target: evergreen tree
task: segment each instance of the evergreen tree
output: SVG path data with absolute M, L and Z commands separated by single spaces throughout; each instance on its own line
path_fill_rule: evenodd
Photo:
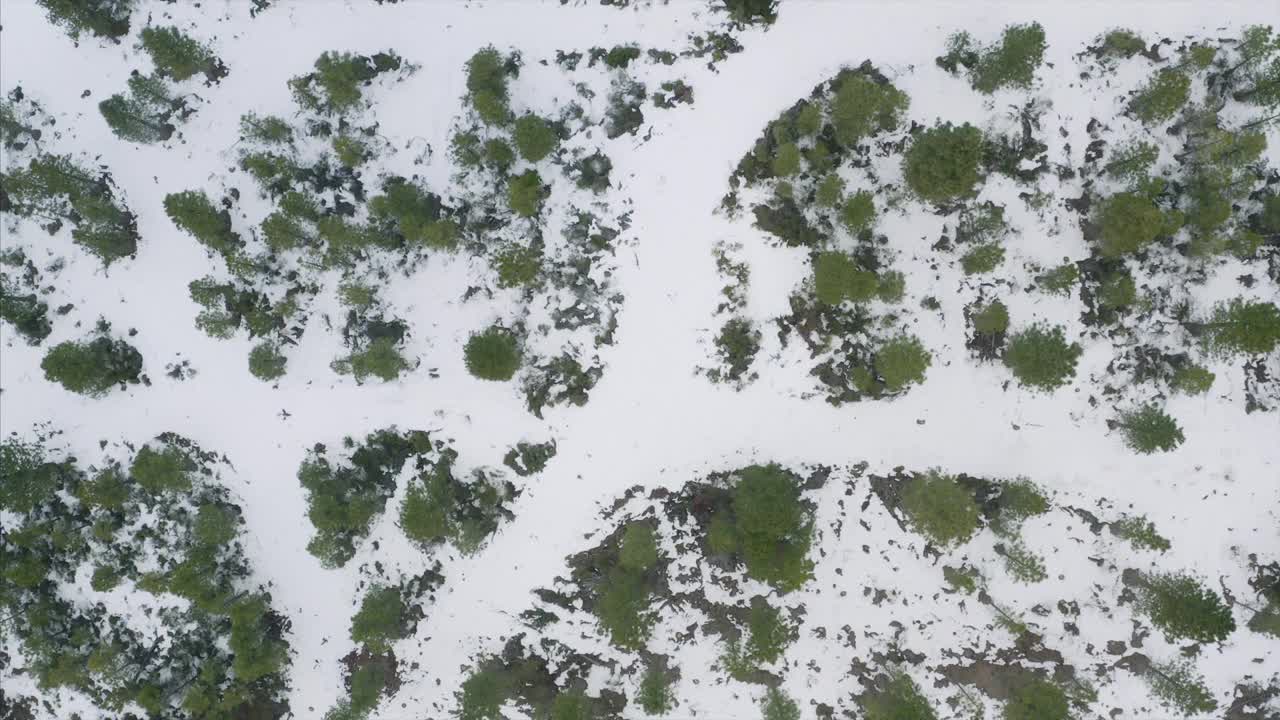
M 135 0 L 36 0 L 38 5 L 45 9 L 49 19 L 53 24 L 62 26 L 69 36 L 77 40 L 85 32 L 117 42 L 129 32 L 129 17 Z
M 140 45 L 150 56 L 160 75 L 178 81 L 184 81 L 198 73 L 205 73 L 211 80 L 215 77 L 217 60 L 208 47 L 180 31 L 177 27 L 152 27 L 143 28 L 140 34 Z
M 40 364 L 47 380 L 58 383 L 68 390 L 93 397 L 102 396 L 114 387 L 139 383 L 143 362 L 140 353 L 126 341 L 102 334 L 88 340 L 63 342 L 50 349 Z
M 1139 587 L 1139 608 L 1147 614 L 1153 624 L 1162 630 L 1172 640 L 1186 639 L 1204 643 L 1222 641 L 1236 628 L 1231 610 L 1216 593 L 1202 585 L 1195 577 L 1185 574 L 1166 573 L 1144 576 Z
M 362 601 L 359 611 L 353 616 L 350 633 L 351 639 L 373 653 L 386 653 L 393 642 L 407 636 L 409 630 L 408 617 L 408 609 L 404 602 L 400 588 L 393 586 L 369 588 Z
M 970 125 L 955 126 L 945 123 L 925 130 L 914 137 L 903 158 L 903 170 L 908 187 L 923 200 L 943 205 L 974 194 L 974 188 L 981 180 L 981 164 L 983 152 L 983 137 L 980 130 Z
M 1037 390 L 1052 391 L 1066 384 L 1075 374 L 1076 363 L 1084 350 L 1076 343 L 1067 344 L 1062 328 L 1037 324 L 1011 335 L 1004 357 L 1004 363 L 1010 369 L 1021 385 Z

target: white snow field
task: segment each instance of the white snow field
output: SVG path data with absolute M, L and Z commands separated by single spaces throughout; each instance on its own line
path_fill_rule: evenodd
M 806 609 L 797 639 L 773 670 L 807 719 L 820 702 L 858 718 L 849 664 L 870 659 L 902 622 L 901 646 L 926 657 L 910 671 L 942 718 L 968 717 L 936 667 L 958 661 L 963 648 L 1010 647 L 1014 638 L 975 597 L 944 594 L 940 560 L 923 555 L 924 540 L 901 530 L 852 469 L 865 461 L 867 475 L 934 468 L 988 478 L 1030 477 L 1050 498 L 1055 509 L 1028 521 L 1022 537 L 1046 560 L 1048 580 L 1022 584 L 1000 571 L 990 532 L 947 554 L 944 562 L 988 568 L 989 595 L 1029 618 L 1049 646 L 1095 684 L 1097 699 L 1074 710 L 1078 718 L 1180 717 L 1154 700 L 1143 681 L 1100 652 L 1107 640 L 1128 640 L 1141 616 L 1115 605 L 1122 569 L 1187 571 L 1248 601 L 1249 552 L 1268 562 L 1280 556 L 1280 411 L 1245 412 L 1239 359 L 1212 361 L 1217 383 L 1206 396 L 1173 395 L 1165 405 L 1187 438 L 1172 452 L 1137 454 L 1106 426 L 1116 408 L 1089 402 L 1114 355 L 1110 341 L 1084 335 L 1078 299 L 1016 291 L 1005 299 L 1016 322 L 1051 319 L 1085 348 L 1074 381 L 1053 393 L 1023 390 L 1000 363 L 979 363 L 966 348 L 963 308 L 975 295 L 953 266 L 934 271 L 928 254 L 946 220 L 921 209 L 887 214 L 880 229 L 895 240 L 912 307 L 931 294 L 941 311 L 916 311 L 912 329 L 934 356 L 925 381 L 900 397 L 833 406 L 817 395 L 803 358 L 784 352 L 768 330 L 755 381 L 738 390 L 696 372 L 708 362 L 723 282 L 712 253 L 718 243 L 739 244 L 752 268 L 748 312 L 762 323 L 786 311 L 786 296 L 809 272 L 803 251 L 776 247 L 748 220 L 717 212 L 732 171 L 771 120 L 841 68 L 870 60 L 911 98 L 906 122 L 967 121 L 982 126 L 1031 95 L 1051 100 L 1042 125 L 1052 162 L 1081 166 L 1091 117 L 1117 117 L 1122 90 L 1104 95 L 1079 80 L 1077 55 L 1110 28 L 1129 27 L 1149 38 L 1234 37 L 1247 25 L 1280 21 L 1280 2 L 887 2 L 783 0 L 774 25 L 737 32 L 744 49 L 709 68 L 698 59 L 636 66 L 634 75 L 651 86 L 679 76 L 695 89 L 695 103 L 645 111 L 646 125 L 636 135 L 592 139 L 613 161 L 612 212 L 633 211 L 614 258 L 613 287 L 622 294 L 614 343 L 599 350 L 605 371 L 586 404 L 530 414 L 516 384 L 479 381 L 464 368 L 462 348 L 470 334 L 512 313 L 507 301 L 463 303 L 475 264 L 460 256 L 387 281 L 381 293 L 413 330 L 405 353 L 422 364 L 394 381 L 357 383 L 327 367 L 342 351 L 342 336 L 319 326 L 321 310 L 342 311 L 322 293 L 287 374 L 272 386 L 246 372 L 250 338 L 214 339 L 197 329 L 186 285 L 220 262 L 170 222 L 161 203 L 167 192 L 238 184 L 250 213 L 266 214 L 245 179 L 229 180 L 242 113 L 294 114 L 286 84 L 328 50 L 393 51 L 419 68 L 405 80 L 371 90 L 379 131 L 397 150 L 365 173 L 419 174 L 435 189 L 448 188 L 455 170 L 447 148 L 463 105 L 466 60 L 485 45 L 521 51 L 524 64 L 512 103 L 549 112 L 573 98 L 555 52 L 625 44 L 676 49 L 721 20 L 693 0 L 620 9 L 589 2 L 282 0 L 250 19 L 246 2 L 138 3 L 134 26 L 166 19 L 210 41 L 230 72 L 218 85 L 198 88 L 199 108 L 170 142 L 142 146 L 113 137 L 96 108 L 142 63 L 129 40 L 119 46 L 87 36 L 76 45 L 30 0 L 0 4 L 0 91 L 21 88 L 59 122 L 56 150 L 106 166 L 139 224 L 139 253 L 105 268 L 62 233 L 51 237 L 31 222 L 3 222 L 3 245 L 27 247 L 38 265 L 63 256 L 55 305 L 76 305 L 37 348 L 0 323 L 0 433 L 26 437 L 41 423 L 64 431 L 58 446 L 89 459 L 101 440 L 142 442 L 171 430 L 226 458 L 235 471 L 223 473 L 247 520 L 243 538 L 256 576 L 291 623 L 290 717 L 319 719 L 341 698 L 351 616 L 378 562 L 389 577 L 416 575 L 440 559 L 445 579 L 412 636 L 395 644 L 403 685 L 369 716 L 383 720 L 450 717 L 473 662 L 527 629 L 517 617 L 566 570 L 566 557 L 595 546 L 627 515 L 644 511 L 648 492 L 757 463 L 836 468 L 827 485 L 804 496 L 815 504 L 814 579 L 795 593 L 770 595 L 779 606 Z M 296 472 L 308 449 L 391 426 L 431 431 L 459 451 L 456 474 L 502 466 L 503 455 L 518 441 L 555 441 L 558 452 L 542 472 L 512 480 L 521 491 L 495 535 L 472 555 L 441 545 L 432 556 L 411 545 L 395 522 L 409 473 L 351 562 L 327 569 L 306 550 L 313 532 Z M 650 646 L 682 669 L 670 718 L 759 718 L 761 686 L 726 679 L 713 635 L 680 645 L 673 636 L 698 618 L 664 614 Z M 932 62 L 957 29 L 989 42 L 1008 24 L 1042 24 L 1049 44 L 1034 87 L 982 96 Z M 39 364 L 48 346 L 83 336 L 100 315 L 139 349 L 152 382 L 89 399 L 45 379 Z M 1197 665 L 1223 716 L 1239 682 L 1280 683 L 1280 641 L 1245 628 L 1250 611 L 1234 608 L 1238 630 L 1223 642 L 1201 645 Z M 992 179 L 979 196 L 1010 206 L 1018 229 L 1005 242 L 1011 265 L 1088 256 L 1081 229 L 1068 216 L 1051 236 L 1029 219 L 1013 181 Z M 114 717 L 71 690 L 40 690 L 22 670 L 22 648 L 6 630 L 0 681 L 7 697 L 39 697 L 35 718 Z M 1106 533 L 1096 535 L 1066 505 L 1109 518 L 1143 513 L 1172 544 L 1168 552 L 1138 551 Z M 581 652 L 630 663 L 582 614 L 545 632 Z M 1242 266 L 1226 264 L 1194 296 L 1201 305 L 1240 295 L 1276 303 L 1280 295 L 1265 279 L 1246 291 L 1233 281 Z M 1168 660 L 1184 645 L 1152 630 L 1141 652 Z M 639 675 L 599 671 L 589 690 L 635 688 Z M 1063 599 L 1080 602 L 1079 636 L 1065 631 L 1055 608 Z M 183 358 L 198 372 L 181 382 L 165 376 L 164 366 Z M 546 221 L 560 224 L 569 208 L 557 184 Z M 1145 69 L 1125 69 L 1112 79 L 1127 90 L 1143 82 Z M 614 517 L 601 514 L 634 485 L 644 489 Z M 1266 159 L 1280 165 L 1280 133 L 1271 125 Z M 1275 701 L 1242 718 L 1280 718 Z M 771 593 L 767 585 L 743 580 L 745 596 Z M 890 602 L 874 604 L 865 587 L 889 590 Z M 609 89 L 601 74 L 590 78 L 601 99 Z M 999 717 L 1001 703 L 985 699 L 986 717 Z M 708 582 L 708 598 L 736 601 Z M 848 647 L 838 629 L 847 624 L 858 642 Z M 85 583 L 79 602 L 102 601 Z M 623 715 L 645 717 L 633 703 Z

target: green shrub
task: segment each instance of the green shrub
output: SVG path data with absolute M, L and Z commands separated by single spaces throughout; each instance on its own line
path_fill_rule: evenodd
M 817 186 L 815 193 L 815 201 L 820 207 L 833 208 L 839 205 L 844 192 L 845 183 L 838 173 L 832 172 L 824 176 Z M 1280 209 L 1280 202 L 1276 206 Z
M 129 474 L 138 485 L 148 492 L 154 494 L 169 492 L 185 492 L 191 488 L 191 479 L 189 473 L 197 469 L 195 463 L 181 450 L 172 446 L 167 446 L 158 451 L 149 446 L 144 446 L 136 454 L 130 467 Z
M 747 621 L 748 636 L 746 651 L 749 658 L 756 663 L 771 664 L 779 660 L 792 640 L 792 627 L 784 618 L 780 610 L 770 605 L 762 597 L 752 602 Z
M 892 671 L 886 685 L 878 691 L 865 693 L 859 700 L 866 720 L 936 720 L 937 716 L 929 702 L 913 679 L 903 671 Z
M 544 188 L 542 179 L 538 172 L 530 170 L 510 179 L 508 187 L 508 203 L 513 212 L 522 217 L 533 217 L 538 214 L 542 203 L 550 194 L 548 189 Z
M 1161 630 L 1172 640 L 1193 640 L 1199 642 L 1219 642 L 1235 630 L 1236 625 L 1230 609 L 1215 592 L 1205 587 L 1192 575 L 1168 573 L 1145 576 L 1139 590 L 1139 609 L 1146 613 L 1154 625 Z
M 775 687 L 769 687 L 762 699 L 762 720 L 800 720 L 801 715 L 797 704 L 783 691 Z
M 620 567 L 615 567 L 607 575 L 601 587 L 595 611 L 601 625 L 607 632 L 613 644 L 626 650 L 641 650 L 649 638 L 657 616 L 650 610 L 651 596 L 642 574 Z
M 796 476 L 776 465 L 762 466 L 756 465 L 738 471 L 739 480 L 734 489 L 732 505 L 734 519 L 733 534 L 737 549 L 741 552 L 749 577 L 768 583 L 783 593 L 796 589 L 809 579 L 812 565 L 806 558 L 813 529 L 801 499 Z
M 1217 306 L 1208 322 L 1190 325 L 1202 332 L 1210 349 L 1220 354 L 1241 354 L 1260 355 L 1272 352 L 1280 341 L 1280 307 L 1272 303 L 1237 298 Z
M 1051 391 L 1066 384 L 1075 374 L 1076 363 L 1083 351 L 1078 344 L 1066 342 L 1062 328 L 1037 324 L 1013 334 L 1009 341 L 1003 361 L 1022 386 L 1040 390 Z
M 961 257 L 961 267 L 966 275 L 983 274 L 994 271 L 1003 261 L 1005 256 L 1005 249 L 997 243 L 988 243 L 973 247 Z
M 980 53 L 971 78 L 974 89 L 989 94 L 1003 87 L 1027 87 L 1033 82 L 1035 70 L 1041 65 L 1046 44 L 1043 27 L 1037 23 L 1021 25 L 1010 25 L 1004 29 L 1000 43 Z
M 369 148 L 364 142 L 352 135 L 336 135 L 332 141 L 332 146 L 335 156 L 343 167 L 356 168 L 365 162 L 369 156 Z
M 1018 687 L 1014 688 L 1004 706 L 1002 716 L 1003 720 L 1069 720 L 1071 714 L 1068 699 L 1061 688 L 1048 680 L 1037 678 Z
M 1188 365 L 1179 368 L 1175 371 L 1170 383 L 1173 389 L 1184 394 L 1191 395 L 1203 394 L 1209 391 L 1215 379 L 1215 374 L 1202 366 Z
M 1116 194 L 1103 201 L 1097 220 L 1099 235 L 1099 250 L 1104 257 L 1115 258 L 1141 251 L 1161 234 L 1167 231 L 1168 220 L 1150 199 L 1136 193 L 1126 192 Z
M 634 522 L 627 525 L 621 540 L 619 555 L 619 563 L 622 567 L 632 571 L 643 572 L 657 563 L 658 559 L 657 541 L 653 529 L 649 524 L 641 522 Z
M 508 72 L 504 58 L 492 47 L 487 47 L 475 53 L 467 62 L 467 89 L 472 106 L 484 123 L 495 125 L 505 125 L 510 116 L 507 82 Z
M 459 695 L 459 720 L 502 720 L 501 708 L 506 701 L 508 682 L 502 673 L 496 670 L 480 670 L 472 673 L 463 683 Z
M 1117 425 L 1129 448 L 1143 454 L 1148 454 L 1158 451 L 1171 451 L 1181 444 L 1185 439 L 1182 431 L 1174 420 L 1155 405 L 1148 405 L 1138 409 L 1122 413 L 1118 421 Z
M 841 218 L 845 226 L 851 233 L 856 234 L 869 227 L 875 222 L 876 210 L 872 194 L 864 190 L 857 192 L 846 201 L 842 209 Z
M 504 288 L 525 287 L 533 284 L 537 281 L 542 265 L 542 253 L 538 248 L 521 246 L 512 246 L 496 254 L 494 260 L 498 277 L 498 286 Z
M 537 162 L 548 156 L 555 149 L 559 142 L 554 126 L 549 121 L 532 114 L 525 114 L 516 120 L 513 135 L 516 146 L 524 159 L 530 162 Z
M 904 156 L 903 169 L 908 187 L 926 202 L 948 203 L 973 194 L 975 185 L 981 180 L 980 170 L 983 153 L 983 137 L 981 131 L 970 125 L 954 126 L 947 122 L 922 131 L 915 137 Z
M 114 387 L 139 383 L 143 364 L 142 356 L 133 346 L 124 340 L 102 335 L 87 341 L 67 341 L 50 348 L 41 361 L 41 367 L 47 380 L 60 384 L 67 390 L 92 397 L 102 396 Z
M 846 147 L 852 147 L 865 138 L 880 132 L 891 132 L 896 129 L 909 104 L 908 96 L 888 83 L 881 84 L 861 74 L 843 73 L 844 78 L 840 82 L 831 106 L 831 116 L 837 140 Z
M 501 138 L 491 138 L 483 143 L 483 156 L 486 163 L 501 173 L 505 173 L 514 163 L 516 159 L 515 151 L 507 141 Z
M 1007 308 L 1000 300 L 995 300 L 976 310 L 971 314 L 971 318 L 975 332 L 984 335 L 998 335 L 1007 331 L 1009 324 L 1009 317 Z
M 1110 57 L 1128 58 L 1142 52 L 1146 49 L 1145 41 L 1137 34 L 1127 29 L 1116 29 L 1107 33 L 1098 49 L 1102 55 Z
M 1079 278 L 1079 271 L 1075 263 L 1067 262 L 1050 270 L 1037 278 L 1041 285 L 1046 291 L 1057 294 L 1069 294 Z
M 648 715 L 659 715 L 666 714 L 673 706 L 673 700 L 667 675 L 659 665 L 651 663 L 647 666 L 638 690 L 637 701 L 643 711 Z
M 397 379 L 401 373 L 409 369 L 409 363 L 400 353 L 395 339 L 390 337 L 380 337 L 372 340 L 364 350 L 352 352 L 348 357 L 334 362 L 332 366 L 336 372 L 352 374 L 356 381 L 361 383 L 369 377 L 375 377 L 385 382 Z
M 851 300 L 855 302 L 865 302 L 874 298 L 877 290 L 877 279 L 874 272 L 861 269 L 851 257 L 838 251 L 828 251 L 819 254 L 814 263 L 815 296 L 822 302 L 832 305 L 839 304 L 845 300 Z
M 1109 273 L 1103 277 L 1098 288 L 1097 296 L 1099 304 L 1104 307 L 1114 309 L 1126 308 L 1134 304 L 1137 298 L 1136 286 L 1132 276 L 1127 272 L 1122 270 Z
M 901 486 L 901 496 L 902 508 L 917 531 L 935 543 L 943 545 L 966 542 L 978 528 L 979 520 L 978 509 L 971 494 L 951 477 L 935 471 L 924 474 L 917 474 Z
M 896 303 L 901 302 L 905 294 L 905 276 L 899 271 L 889 271 L 878 274 L 877 279 L 876 297 L 881 301 L 887 303 Z
M 1158 550 L 1162 552 L 1171 548 L 1169 541 L 1158 533 L 1153 523 L 1144 517 L 1135 517 L 1131 516 L 1112 522 L 1109 526 L 1111 533 L 1127 541 L 1135 547 Z
M 276 345 L 268 340 L 254 346 L 248 356 L 249 372 L 259 379 L 268 382 L 273 381 L 283 376 L 286 372 L 287 358 L 280 353 Z
M 390 648 L 392 643 L 406 636 L 408 629 L 406 618 L 408 610 L 404 603 L 400 589 L 394 586 L 372 587 L 366 593 L 357 612 L 352 618 L 350 636 L 352 640 L 374 653 L 386 653 Z
M 1186 103 L 1189 97 L 1190 77 L 1178 69 L 1172 68 L 1165 68 L 1158 71 L 1154 77 L 1132 98 L 1129 104 L 1129 110 L 1144 123 L 1150 124 L 1163 122 L 1173 117 Z
M 733 317 L 727 320 L 714 340 L 718 357 L 723 363 L 722 367 L 709 370 L 708 375 L 714 381 L 741 381 L 749 370 L 760 348 L 761 334 L 749 319 L 741 317 Z
M 874 359 L 874 366 L 878 374 L 890 391 L 898 391 L 910 385 L 923 381 L 926 371 L 931 364 L 931 356 L 917 337 L 906 335 L 900 335 L 880 345 L 876 351 Z
M 493 381 L 505 381 L 511 379 L 520 366 L 522 355 L 517 337 L 507 330 L 497 326 L 493 326 L 480 333 L 472 335 L 464 349 L 466 367 L 473 376 L 479 379 Z
M 783 143 L 776 148 L 771 168 L 774 175 L 778 177 L 786 177 L 794 175 L 800 171 L 801 163 L 801 153 L 796 143 Z

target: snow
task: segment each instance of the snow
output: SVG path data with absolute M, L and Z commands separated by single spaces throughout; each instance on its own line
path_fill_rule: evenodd
M 760 245 L 759 231 L 715 212 L 734 166 L 771 118 L 840 68 L 870 58 L 911 96 L 911 120 L 985 123 L 992 110 L 961 81 L 931 63 L 949 33 L 962 27 L 985 41 L 1010 22 L 1041 21 L 1049 38 L 1043 93 L 1054 96 L 1053 143 L 1077 167 L 1088 143 L 1084 125 L 1100 109 L 1074 82 L 1073 55 L 1107 28 L 1132 25 L 1149 36 L 1218 33 L 1277 18 L 1278 2 L 877 3 L 785 1 L 773 28 L 743 33 L 744 51 L 710 71 L 694 60 L 676 66 L 697 93 L 694 106 L 646 111 L 653 139 L 625 136 L 605 146 L 634 214 L 614 280 L 626 297 L 604 375 L 585 407 L 549 410 L 545 422 L 530 415 L 513 387 L 473 380 L 461 365 L 461 343 L 488 320 L 477 307 L 455 308 L 466 260 L 430 269 L 438 284 L 395 279 L 387 294 L 412 324 L 422 367 L 397 382 L 359 386 L 328 371 L 339 341 L 312 328 L 288 376 L 271 389 L 246 373 L 247 340 L 215 341 L 196 330 L 186 284 L 207 271 L 205 251 L 169 223 L 159 202 L 164 193 L 204 186 L 229 166 L 242 112 L 291 113 L 285 82 L 326 50 L 394 51 L 421 67 L 412 78 L 377 95 L 382 132 L 396 144 L 433 149 L 426 167 L 404 165 L 437 186 L 449 183 L 448 138 L 464 89 L 465 60 L 484 44 L 521 49 L 534 87 L 555 77 L 554 51 L 637 42 L 643 47 L 675 47 L 706 22 L 681 1 L 637 10 L 509 2 L 436 3 L 283 2 L 250 21 L 244 3 L 144 4 L 134 18 L 171 14 L 212 37 L 231 74 L 218 86 L 199 91 L 205 101 L 172 147 L 131 145 L 112 138 L 94 105 L 120 88 L 137 61 L 129 49 L 85 40 L 77 48 L 28 0 L 3 5 L 0 87 L 21 86 L 64 125 L 58 151 L 87 153 L 109 167 L 143 235 L 138 257 L 105 270 L 61 236 L 52 241 L 29 224 L 12 238 L 69 258 L 57 284 L 77 309 L 59 321 L 44 347 L 81 335 L 101 313 L 118 333 L 133 327 L 153 384 L 88 400 L 43 380 L 40 354 L 2 325 L 0 432 L 26 434 L 33 424 L 53 420 L 73 451 L 89 454 L 100 439 L 140 441 L 171 430 L 229 458 L 247 525 L 246 552 L 292 626 L 292 707 L 296 718 L 317 718 L 343 694 L 339 658 L 351 648 L 346 629 L 371 561 L 418 573 L 427 560 L 399 535 L 389 510 L 347 567 L 326 570 L 304 549 L 311 534 L 296 471 L 308 447 L 394 425 L 437 432 L 459 451 L 461 468 L 500 467 L 503 453 L 520 440 L 556 439 L 558 455 L 526 484 L 510 520 L 476 556 L 444 558 L 446 581 L 414 637 L 395 647 L 403 665 L 419 664 L 375 718 L 441 717 L 476 654 L 497 651 L 538 588 L 565 572 L 564 557 L 595 544 L 601 511 L 630 486 L 677 488 L 705 473 L 770 460 L 793 466 L 870 464 L 869 473 L 937 467 L 986 477 L 1031 477 L 1062 505 L 1095 508 L 1098 498 L 1147 514 L 1174 545 L 1158 566 L 1187 569 L 1243 590 L 1246 570 L 1238 549 L 1280 549 L 1280 414 L 1244 413 L 1240 371 L 1221 372 L 1209 397 L 1173 397 L 1167 408 L 1183 424 L 1187 442 L 1172 453 L 1138 456 L 1105 430 L 1109 409 L 1089 407 L 1091 377 L 1101 378 L 1112 355 L 1109 345 L 1088 343 L 1074 384 L 1050 395 L 1021 390 L 1000 367 L 976 364 L 963 346 L 962 295 L 927 272 L 927 256 L 943 222 L 934 216 L 893 217 L 887 225 L 900 249 L 910 297 L 937 296 L 942 315 L 918 313 L 915 331 L 935 354 L 926 382 L 899 399 L 834 407 L 800 395 L 806 376 L 788 377 L 785 359 L 740 392 L 709 383 L 694 370 L 705 363 L 722 281 L 710 252 L 717 241 Z M 968 626 L 912 634 L 909 646 L 935 659 L 946 643 L 985 639 L 974 600 L 965 614 L 947 605 L 875 608 L 860 593 L 863 584 L 930 596 L 940 584 L 932 574 L 888 573 L 860 551 L 865 542 L 891 566 L 921 567 L 918 538 L 901 534 L 876 504 L 859 516 L 865 485 L 838 510 L 839 482 L 816 494 L 821 527 L 843 515 L 843 537 L 823 535 L 816 579 L 785 604 L 807 603 L 807 624 L 886 630 L 891 619 Z M 1062 587 L 1119 581 L 1087 561 L 1094 547 L 1118 542 L 1091 536 L 1076 519 L 1056 511 L 1027 525 L 1028 543 L 1044 552 L 1054 581 L 1029 586 L 998 580 L 991 594 L 1023 608 L 1056 602 Z M 755 689 L 713 686 L 715 650 L 695 647 L 682 656 L 681 715 L 754 717 Z M 804 707 L 848 694 L 847 659 L 801 630 L 786 687 Z M 1216 689 L 1280 666 L 1278 648 L 1260 635 L 1239 631 L 1199 667 Z M 750 250 L 752 314 L 779 311 L 779 296 L 805 275 L 802 258 L 790 250 Z M 1049 237 L 1016 236 L 1006 266 L 1085 255 L 1078 226 Z M 1075 302 L 1022 292 L 1007 299 L 1015 323 L 1041 317 L 1081 330 Z M 1108 626 L 1100 637 L 1127 637 L 1129 615 L 1083 607 L 1080 622 Z M 1139 686 L 1122 680 L 1108 687 L 1096 708 L 1142 695 Z M 163 376 L 162 367 L 179 356 L 191 360 L 199 375 L 179 383 Z M 1091 664 L 1060 632 L 1052 640 L 1080 668 Z M 554 109 L 564 97 L 518 97 L 519 103 Z M 982 196 L 1009 200 L 1012 184 L 992 182 Z M 1233 293 L 1228 269 L 1204 293 Z M 989 537 L 964 552 L 993 559 Z M 1144 567 L 1157 558 L 1138 552 L 1122 561 Z M 1153 658 L 1175 651 L 1153 635 Z M 5 690 L 24 686 L 6 674 Z M 817 660 L 822 672 L 797 671 Z

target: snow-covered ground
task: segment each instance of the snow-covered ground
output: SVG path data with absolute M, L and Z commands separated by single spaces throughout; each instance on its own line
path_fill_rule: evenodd
M 402 662 L 419 664 L 375 718 L 440 717 L 477 652 L 496 652 L 537 589 L 564 572 L 565 556 L 594 545 L 602 509 L 633 485 L 676 488 L 706 472 L 771 461 L 789 465 L 870 463 L 871 472 L 935 467 L 989 477 L 1030 477 L 1064 506 L 1140 508 L 1173 544 L 1159 566 L 1189 570 L 1243 589 L 1246 571 L 1233 548 L 1280 551 L 1280 413 L 1245 413 L 1243 403 L 1177 396 L 1168 406 L 1185 430 L 1186 443 L 1169 454 L 1137 455 L 1104 428 L 1106 413 L 1089 410 L 1087 379 L 1050 395 L 1001 386 L 1009 377 L 1001 366 L 979 366 L 964 349 L 955 287 L 931 287 L 929 275 L 907 275 L 912 292 L 939 296 L 947 322 L 922 322 L 917 331 L 935 354 L 926 382 L 899 399 L 832 407 L 819 398 L 801 399 L 783 375 L 763 377 L 739 393 L 694 373 L 706 360 L 721 283 L 711 252 L 716 243 L 742 240 L 759 231 L 715 213 L 734 165 L 772 118 L 841 67 L 871 59 L 911 95 L 911 120 L 979 121 L 989 113 L 976 93 L 932 65 L 949 34 L 959 28 L 989 39 L 1008 23 L 1040 21 L 1049 41 L 1041 93 L 1053 96 L 1078 165 L 1092 110 L 1075 90 L 1073 56 L 1108 28 L 1133 26 L 1151 37 L 1238 32 L 1240 26 L 1280 18 L 1280 2 L 877 3 L 784 1 L 776 25 L 740 34 L 745 50 L 711 71 L 691 60 L 678 68 L 697 94 L 695 105 L 647 113 L 653 138 L 626 136 L 607 143 L 616 181 L 635 206 L 628 246 L 620 249 L 616 283 L 625 296 L 614 346 L 605 350 L 606 372 L 585 407 L 550 409 L 546 422 L 531 416 L 510 384 L 485 383 L 466 375 L 459 347 L 482 320 L 436 321 L 434 304 L 457 302 L 406 280 L 390 289 L 435 360 L 395 382 L 359 386 L 325 368 L 340 348 L 309 343 L 306 359 L 273 389 L 245 372 L 249 340 L 217 341 L 196 330 L 186 283 L 205 273 L 206 253 L 170 223 L 160 204 L 164 193 L 202 186 L 232 163 L 240 115 L 248 110 L 289 113 L 286 79 L 305 72 L 323 50 L 395 51 L 422 69 L 388 93 L 379 115 L 386 136 L 428 144 L 442 164 L 464 87 L 463 64 L 479 47 L 519 48 L 530 65 L 563 50 L 636 42 L 645 47 L 676 47 L 707 21 L 682 1 L 638 10 L 525 2 L 283 2 L 251 20 L 242 2 L 206 2 L 201 9 L 148 3 L 135 16 L 195 18 L 230 70 L 170 146 L 137 146 L 113 138 L 95 109 L 98 101 L 124 86 L 134 52 L 86 39 L 76 47 L 27 0 L 9 0 L 0 9 L 0 88 L 22 87 L 65 127 L 58 151 L 86 153 L 108 166 L 142 233 L 138 256 L 107 269 L 68 243 L 50 249 L 69 261 L 57 284 L 77 306 L 44 345 L 79 336 L 101 314 L 120 332 L 133 327 L 153 384 L 91 400 L 72 394 L 42 378 L 41 353 L 0 325 L 0 431 L 23 434 L 44 421 L 65 429 L 68 447 L 87 454 L 101 439 L 143 439 L 174 431 L 230 459 L 248 526 L 247 553 L 292 624 L 292 710 L 298 718 L 318 718 L 343 694 L 339 658 L 351 648 L 346 634 L 366 562 L 418 573 L 426 560 L 400 536 L 388 511 L 354 560 L 341 570 L 324 569 L 305 549 L 311 532 L 295 471 L 310 446 L 393 425 L 435 431 L 452 441 L 466 467 L 496 466 L 516 441 L 555 439 L 559 453 L 513 504 L 514 516 L 479 553 L 447 562 L 446 580 L 413 638 L 396 646 Z M 871 621 L 829 589 L 837 566 L 850 588 L 860 587 L 861 542 L 876 542 L 876 533 L 825 539 L 808 611 L 835 626 Z M 1280 649 L 1259 634 L 1238 633 L 1203 670 L 1218 688 L 1250 672 L 1266 677 L 1280 667 Z M 752 717 L 757 711 L 752 693 L 734 697 L 688 681 L 715 671 L 685 666 L 681 716 Z M 1078 228 L 1053 237 L 1024 237 L 1010 242 L 1013 255 L 1049 260 L 1084 250 Z M 839 672 L 787 685 L 795 697 L 828 701 L 841 693 Z M 1062 598 L 1060 582 L 1002 587 L 1023 608 Z M 1091 569 L 1084 546 L 1064 545 L 1049 565 L 1070 581 Z M 752 307 L 769 308 L 796 278 L 762 279 L 755 267 Z M 1015 317 L 1044 313 L 1070 323 L 1066 310 L 1026 298 L 1010 307 Z M 936 237 L 937 220 L 894 227 L 923 249 Z M 1101 371 L 1111 357 L 1097 344 L 1081 360 L 1079 379 Z M 163 376 L 162 367 L 182 356 L 199 372 L 181 383 Z M 793 658 L 814 658 L 821 648 L 803 631 Z M 1219 373 L 1219 391 L 1239 395 L 1239 372 Z M 1048 536 L 1056 516 L 1032 524 L 1028 537 Z M 427 178 L 445 185 L 449 168 L 431 163 Z M 828 487 L 819 514 L 828 518 L 838 491 Z M 23 226 L 36 245 L 49 242 L 37 228 Z M 530 98 L 529 105 L 553 106 L 555 98 Z M 882 516 L 871 527 L 892 532 Z

